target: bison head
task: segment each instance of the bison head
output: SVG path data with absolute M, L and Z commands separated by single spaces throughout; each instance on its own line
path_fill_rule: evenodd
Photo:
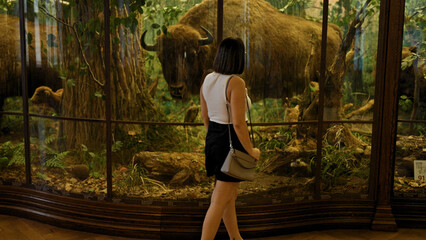
M 146 30 L 141 37 L 141 46 L 148 51 L 156 51 L 162 66 L 163 74 L 165 79 L 168 84 L 170 94 L 173 98 L 186 100 L 191 94 L 198 94 L 201 86 L 203 74 L 206 69 L 211 68 L 213 59 L 211 55 L 213 51 L 210 44 L 213 42 L 213 36 L 209 31 L 202 27 L 201 28 L 208 37 L 202 37 L 199 31 L 190 26 L 179 24 L 169 27 L 166 34 L 162 33 L 157 39 L 156 44 L 152 45 L 146 44 L 144 40 Z

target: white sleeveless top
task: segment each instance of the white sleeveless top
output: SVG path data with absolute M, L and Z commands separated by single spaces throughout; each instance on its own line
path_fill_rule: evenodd
M 214 72 L 207 75 L 202 86 L 202 92 L 207 105 L 208 113 L 209 120 L 217 123 L 224 124 L 228 124 L 228 115 L 226 105 L 226 95 L 225 90 L 228 79 L 233 75 L 225 75 Z M 229 113 L 230 119 L 231 124 L 232 122 L 232 115 L 233 114 Z M 249 103 L 250 106 L 251 102 L 247 95 L 246 99 Z M 246 113 L 246 122 L 247 120 L 247 110 L 248 112 L 247 106 L 245 107 Z

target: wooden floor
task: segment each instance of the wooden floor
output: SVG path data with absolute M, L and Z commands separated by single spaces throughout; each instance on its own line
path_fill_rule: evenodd
M 76 231 L 60 228 L 34 221 L 7 215 L 0 215 L 0 239 L 3 240 L 134 240 L 134 238 L 115 237 Z M 426 229 L 399 229 L 398 232 L 382 232 L 366 230 L 333 230 L 317 231 L 279 236 L 251 239 L 254 240 L 335 240 L 339 239 L 350 240 L 365 240 L 369 239 L 374 240 L 426 240 Z

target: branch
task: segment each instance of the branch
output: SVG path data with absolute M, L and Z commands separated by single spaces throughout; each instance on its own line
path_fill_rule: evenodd
M 424 7 L 418 8 L 419 11 L 414 12 L 413 14 L 407 17 L 408 22 L 410 20 L 415 16 L 421 12 L 425 9 L 426 9 L 426 6 L 422 6 Z
M 46 15 L 52 18 L 58 22 L 69 28 L 73 31 L 78 43 L 79 49 L 85 64 L 88 66 L 88 69 L 92 78 L 95 82 L 96 83 L 102 87 L 104 87 L 104 84 L 99 81 L 95 76 L 89 63 L 84 53 L 84 50 L 83 50 L 81 41 L 78 36 L 78 33 L 75 27 L 61 19 L 56 17 L 49 13 L 47 9 L 44 7 L 39 5 L 38 8 Z M 29 0 L 29 2 L 31 2 L 34 6 L 34 4 L 33 0 Z
M 364 5 L 356 15 L 350 26 L 348 31 L 342 42 L 339 52 L 344 52 L 346 55 L 346 53 L 352 44 L 353 38 L 354 38 L 356 29 L 360 26 L 361 26 L 366 17 L 366 14 L 363 14 L 368 5 L 371 1 L 372 0 L 367 0 Z

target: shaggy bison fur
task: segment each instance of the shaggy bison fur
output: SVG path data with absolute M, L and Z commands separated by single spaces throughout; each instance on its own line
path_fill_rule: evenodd
M 285 98 L 302 93 L 309 82 L 317 80 L 319 76 L 320 62 L 322 24 L 306 20 L 302 18 L 283 14 L 267 2 L 263 0 L 242 1 L 238 0 L 226 0 L 224 4 L 224 22 L 223 37 L 240 37 L 246 44 L 246 68 L 242 76 L 245 80 L 248 87 L 250 96 L 256 101 L 265 98 Z M 215 39 L 209 41 L 210 36 L 202 27 L 211 32 L 211 36 L 215 36 L 216 30 L 216 0 L 206 0 L 192 8 L 182 17 L 178 24 L 169 27 L 166 34 L 161 34 L 153 45 L 146 44 L 144 39 L 145 33 L 141 39 L 141 44 L 146 50 L 156 51 L 162 66 L 164 77 L 168 84 L 171 95 L 176 98 L 186 99 L 190 94 L 198 94 L 205 74 L 212 66 L 218 44 Z M 327 66 L 331 65 L 337 53 L 342 40 L 341 31 L 337 26 L 329 23 L 327 39 L 327 55 L 326 60 Z

